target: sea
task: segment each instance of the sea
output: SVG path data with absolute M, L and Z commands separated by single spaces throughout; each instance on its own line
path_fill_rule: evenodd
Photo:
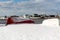
M 35 23 L 36 24 L 42 24 L 42 22 L 46 19 L 32 19 Z

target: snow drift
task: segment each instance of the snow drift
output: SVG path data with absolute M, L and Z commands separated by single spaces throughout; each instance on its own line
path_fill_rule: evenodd
M 59 26 L 59 19 L 55 18 L 53 19 L 48 19 L 44 20 L 42 24 L 48 26 Z
M 49 27 L 38 24 L 17 24 L 15 25 L 9 25 L 4 27 L 0 27 L 0 40 L 60 40 L 60 27 Z

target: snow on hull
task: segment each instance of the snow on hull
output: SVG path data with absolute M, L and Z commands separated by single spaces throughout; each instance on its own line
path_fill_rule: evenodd
M 56 18 L 52 19 L 48 19 L 44 20 L 42 24 L 48 26 L 59 26 L 59 20 Z
M 45 26 L 44 26 L 40 24 L 19 24 L 13 25 L 14 24 L 3 27 L 0 27 L 0 40 L 60 40 L 60 27 L 56 27 L 55 25 L 55 27 L 51 27 L 47 26 L 49 27 Z

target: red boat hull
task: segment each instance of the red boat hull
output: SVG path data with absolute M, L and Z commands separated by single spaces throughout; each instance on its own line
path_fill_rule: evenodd
M 7 23 L 8 24 L 16 24 L 27 23 L 33 23 L 35 22 L 31 20 L 27 20 L 18 22 L 13 22 L 15 21 L 11 18 L 8 18 Z

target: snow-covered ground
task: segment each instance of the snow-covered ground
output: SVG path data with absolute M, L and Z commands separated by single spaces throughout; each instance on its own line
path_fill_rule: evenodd
M 9 25 L 4 27 L 0 27 L 0 40 L 60 40 L 60 27 L 54 26 L 55 27 L 44 26 L 40 24 L 17 24 L 15 25 Z
M 60 40 L 60 26 L 54 26 L 56 25 L 52 26 L 48 26 L 41 24 L 11 24 L 13 25 L 9 25 L 1 27 L 0 28 L 0 40 Z

